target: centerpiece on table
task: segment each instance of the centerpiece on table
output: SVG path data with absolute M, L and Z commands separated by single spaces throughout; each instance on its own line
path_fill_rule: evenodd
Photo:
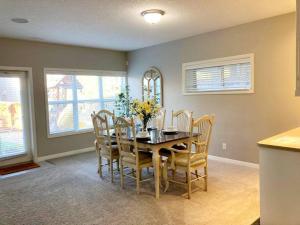
M 150 99 L 145 101 L 141 101 L 137 99 L 134 99 L 131 104 L 130 108 L 131 114 L 138 117 L 142 123 L 142 131 L 140 134 L 141 137 L 146 137 L 148 136 L 147 127 L 148 123 L 150 122 L 152 118 L 155 118 L 158 113 L 159 109 L 159 107 L 154 99 Z

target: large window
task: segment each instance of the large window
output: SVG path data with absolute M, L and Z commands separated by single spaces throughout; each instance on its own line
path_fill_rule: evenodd
M 115 98 L 122 90 L 125 86 L 125 72 L 99 71 L 76 71 L 52 69 L 45 69 L 47 90 L 48 122 L 48 130 L 49 136 L 58 136 L 75 133 L 87 131 L 91 130 L 92 126 L 91 118 L 90 116 L 93 111 L 97 111 L 101 109 L 113 110 Z
M 183 64 L 182 68 L 183 74 L 183 94 L 218 94 L 222 93 L 226 94 L 245 93 L 253 93 L 254 89 L 254 85 L 253 82 L 254 78 L 253 71 L 253 65 L 254 57 L 252 53 L 247 55 L 242 55 L 231 57 L 222 58 L 188 63 Z

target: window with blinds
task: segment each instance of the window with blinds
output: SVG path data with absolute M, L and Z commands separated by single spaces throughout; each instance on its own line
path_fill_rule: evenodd
M 92 131 L 92 123 L 90 115 L 93 111 L 97 112 L 101 109 L 105 109 L 110 111 L 114 110 L 115 97 L 125 88 L 125 72 L 117 71 L 102 71 L 80 70 L 56 69 L 45 69 L 45 73 L 47 104 L 48 137 L 52 137 L 61 136 L 88 131 Z
M 183 64 L 183 94 L 218 94 L 223 93 L 227 94 L 242 93 L 253 93 L 254 89 L 253 84 L 254 77 L 253 76 L 253 65 L 254 57 L 252 53 L 247 55 L 243 55 L 209 60 L 187 63 Z

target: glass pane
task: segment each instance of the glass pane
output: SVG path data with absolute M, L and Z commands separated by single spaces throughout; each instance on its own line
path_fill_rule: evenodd
M 251 87 L 251 75 L 250 73 L 251 67 L 250 63 L 241 63 L 243 64 L 230 65 L 224 66 L 224 88 L 234 90 L 234 89 L 249 90 Z
M 144 84 L 143 89 L 144 99 L 148 99 L 148 79 L 145 79 L 144 77 L 143 82 L 143 86 Z
M 99 77 L 97 76 L 76 76 L 77 82 L 77 91 L 78 99 L 80 100 L 95 99 L 99 99 Z
M 202 68 L 196 71 L 197 81 L 197 89 L 200 90 L 208 91 L 213 90 L 221 90 L 223 89 L 222 78 L 222 67 L 209 67 L 205 68 Z
M 69 131 L 74 129 L 73 118 L 73 105 L 71 104 L 51 104 L 48 106 L 49 114 L 49 124 L 50 132 L 51 134 L 65 131 Z
M 111 111 L 113 111 L 115 106 L 115 104 L 114 100 L 110 101 L 105 101 L 104 104 L 104 109 Z
M 154 82 L 155 82 L 152 78 L 149 82 L 149 90 L 150 94 L 149 95 L 149 99 L 153 99 L 154 97 Z
M 92 128 L 92 124 L 91 117 L 92 112 L 94 111 L 96 112 L 100 110 L 100 103 L 96 102 L 94 103 L 79 103 L 78 106 L 78 111 L 79 125 L 79 129 L 85 129 Z
M 161 88 L 161 79 L 156 79 L 155 82 L 155 91 L 156 95 L 155 93 L 156 100 L 159 104 L 161 101 L 161 92 L 160 94 Z
M 123 77 L 102 77 L 103 96 L 105 99 L 110 98 L 115 98 L 122 90 L 122 86 L 124 86 L 125 82 L 125 78 Z
M 23 127 L 21 101 L 20 78 L 12 77 L 0 77 L 0 158 L 18 155 L 26 153 Z
M 73 99 L 72 94 L 73 76 L 69 75 L 52 74 L 48 74 L 50 75 L 47 75 L 47 85 L 48 101 L 70 100 L 72 100 Z

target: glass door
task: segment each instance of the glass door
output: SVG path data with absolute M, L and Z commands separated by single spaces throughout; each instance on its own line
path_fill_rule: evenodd
M 14 163 L 19 163 L 24 161 L 28 161 L 32 159 L 32 154 L 30 150 L 30 146 L 29 119 L 28 101 L 27 82 L 26 73 L 24 72 L 0 71 L 0 166 L 7 164 Z

